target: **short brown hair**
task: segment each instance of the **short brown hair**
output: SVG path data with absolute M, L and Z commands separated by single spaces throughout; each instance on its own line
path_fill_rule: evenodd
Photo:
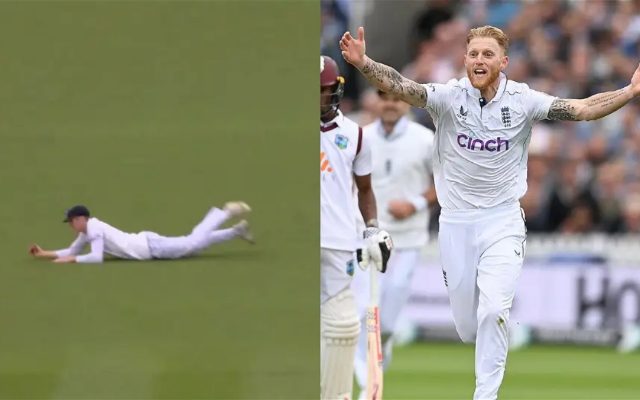
M 487 37 L 495 39 L 499 45 L 503 49 L 506 56 L 508 50 L 509 44 L 509 40 L 506 34 L 500 29 L 492 26 L 487 25 L 480 27 L 470 29 L 470 30 L 467 36 L 467 46 L 472 39 L 482 37 Z

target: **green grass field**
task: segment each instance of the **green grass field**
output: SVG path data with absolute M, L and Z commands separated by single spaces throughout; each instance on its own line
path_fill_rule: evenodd
M 0 181 L 2 185 L 0 291 L 0 399 L 74 399 L 316 398 L 319 370 L 318 284 L 319 192 L 317 177 L 317 41 L 319 5 L 314 2 L 241 1 L 189 2 L 4 2 L 0 4 L 0 103 Z M 109 262 L 102 265 L 56 265 L 29 258 L 27 248 L 34 241 L 48 249 L 66 247 L 74 235 L 61 221 L 66 207 L 84 202 L 96 216 L 126 231 L 153 230 L 166 235 L 186 234 L 211 206 L 235 199 L 247 200 L 254 208 L 251 220 L 258 243 L 254 248 L 242 242 L 224 244 L 197 258 L 172 262 Z
M 509 354 L 504 382 L 500 392 L 500 400 L 611 400 L 640 398 L 640 353 L 621 355 L 611 349 L 580 347 L 552 346 L 536 346 Z M 473 370 L 474 360 L 473 347 L 460 344 L 424 343 L 397 348 L 394 352 L 393 361 L 385 376 L 384 399 L 472 399 L 475 381 Z

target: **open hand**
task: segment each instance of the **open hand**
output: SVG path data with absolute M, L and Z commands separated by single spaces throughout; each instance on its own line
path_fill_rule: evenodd
M 364 27 L 358 27 L 358 39 L 353 38 L 349 31 L 345 33 L 339 42 L 343 58 L 349 63 L 360 69 L 364 66 L 366 49 L 364 35 Z

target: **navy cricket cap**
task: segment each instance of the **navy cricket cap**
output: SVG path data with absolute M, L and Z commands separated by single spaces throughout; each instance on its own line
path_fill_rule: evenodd
M 67 210 L 65 216 L 65 220 L 62 222 L 69 222 L 72 218 L 80 216 L 90 217 L 90 213 L 87 207 L 86 207 L 82 205 L 76 205 Z

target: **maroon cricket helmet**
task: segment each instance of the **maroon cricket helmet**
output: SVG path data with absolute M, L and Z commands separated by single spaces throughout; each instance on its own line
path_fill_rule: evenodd
M 320 84 L 321 88 L 328 87 L 333 87 L 334 89 L 330 96 L 332 97 L 331 104 L 331 109 L 326 113 L 333 111 L 337 111 L 340 102 L 343 96 L 345 79 L 340 74 L 339 68 L 337 64 L 331 57 L 325 56 L 321 56 L 320 63 Z

